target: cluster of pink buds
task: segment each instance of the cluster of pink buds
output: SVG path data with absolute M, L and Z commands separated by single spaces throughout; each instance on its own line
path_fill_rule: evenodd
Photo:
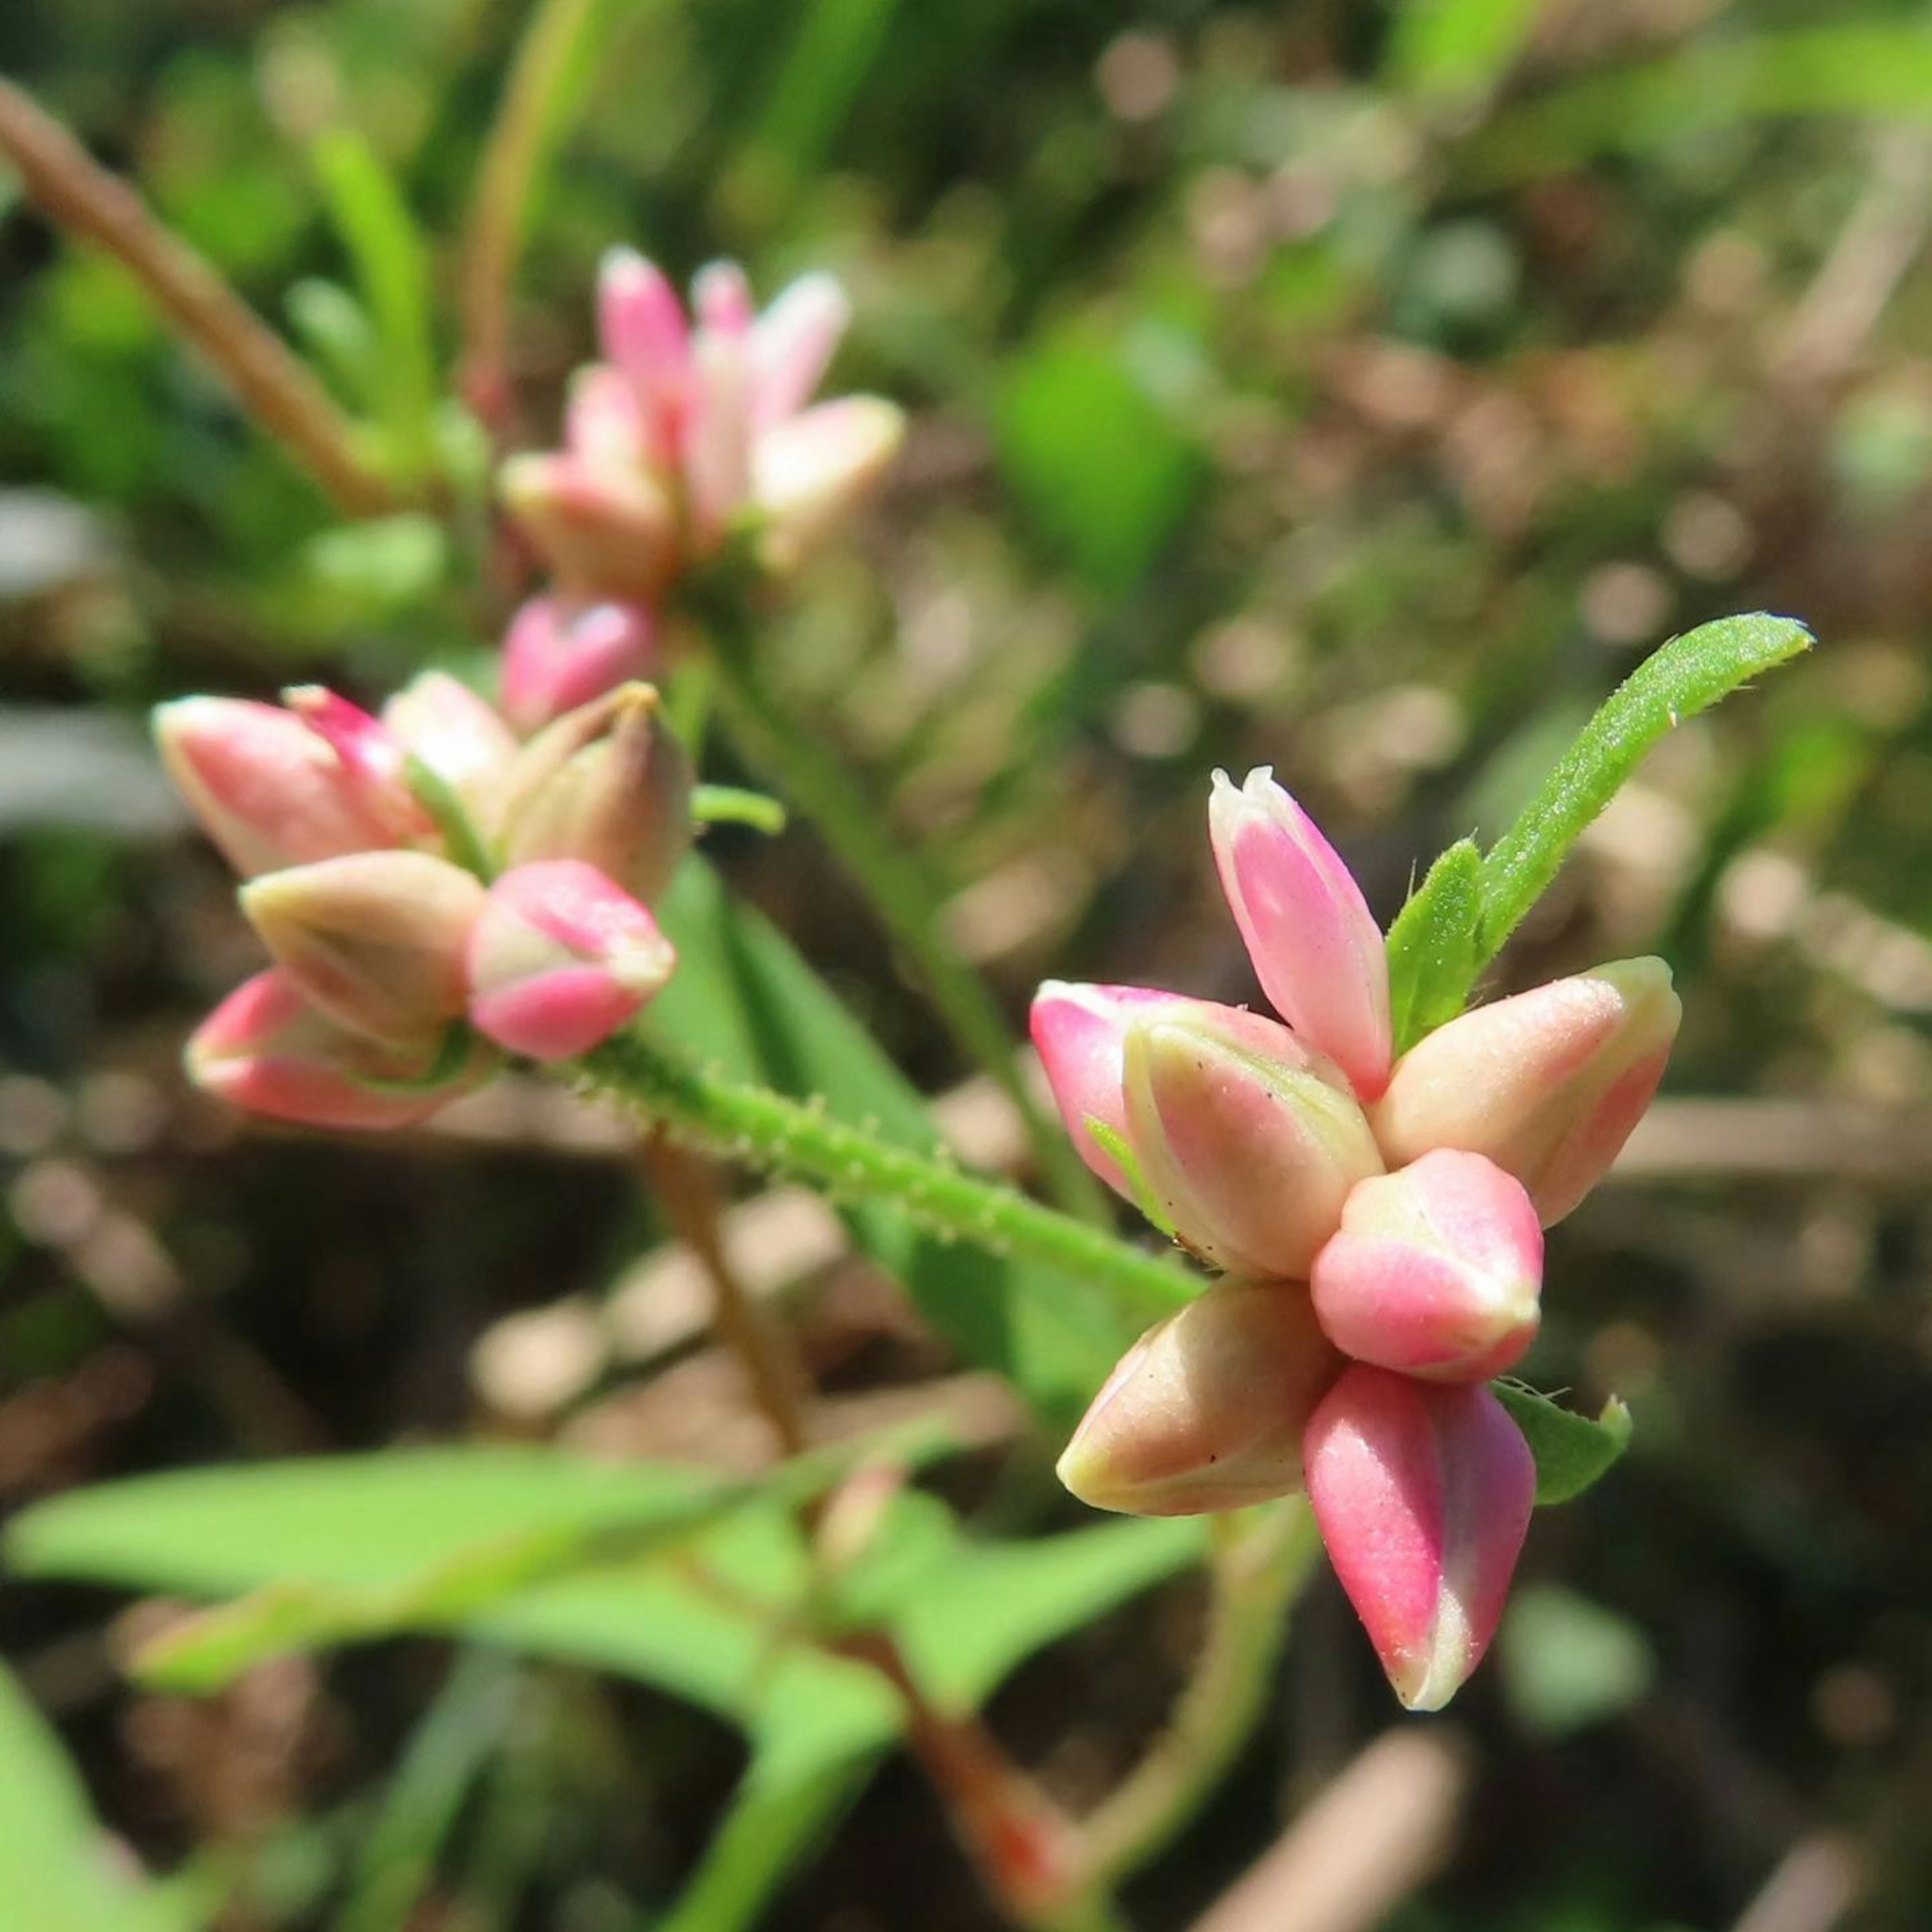
M 756 314 L 742 272 L 732 262 L 713 263 L 695 278 L 690 315 L 664 274 L 638 254 L 619 249 L 604 261 L 599 290 L 600 359 L 578 370 L 570 389 L 562 450 L 513 457 L 501 473 L 503 500 L 552 572 L 554 586 L 519 611 L 506 642 L 504 706 L 512 723 L 526 730 L 654 664 L 662 598 L 676 577 L 736 538 L 749 541 L 768 568 L 785 569 L 880 479 L 900 444 L 904 419 L 892 404 L 857 395 L 807 406 L 848 324 L 849 306 L 837 282 L 823 273 L 804 276 Z
M 524 744 L 489 704 L 453 678 L 433 672 L 418 677 L 376 716 L 314 686 L 286 692 L 283 706 L 199 696 L 160 707 L 155 734 L 167 770 L 212 838 L 242 876 L 241 907 L 274 962 L 223 1001 L 190 1041 L 186 1063 L 196 1082 L 243 1109 L 272 1118 L 332 1128 L 386 1128 L 416 1123 L 491 1076 L 506 1051 L 547 1060 L 580 1054 L 628 1022 L 669 978 L 675 956 L 648 908 L 688 845 L 691 772 L 650 686 L 628 683 L 564 713 Z
M 1064 1118 L 1090 1168 L 1225 1277 L 1136 1345 L 1096 1397 L 1059 1464 L 1068 1488 L 1096 1507 L 1152 1515 L 1238 1508 L 1306 1488 L 1336 1570 L 1404 1704 L 1426 1710 L 1444 1704 L 1479 1663 L 1498 1624 L 1534 1498 L 1535 1467 L 1524 1436 L 1485 1382 L 1520 1359 L 1538 1330 L 1544 1228 L 1573 1210 L 1609 1167 L 1657 1088 L 1680 1017 L 1667 967 L 1653 958 L 1618 962 L 1467 1012 L 1394 1060 L 1385 945 L 1355 880 L 1306 814 L 1263 769 L 1238 789 L 1217 773 L 1209 819 L 1222 884 L 1261 985 L 1283 1020 L 1144 988 L 1046 984 L 1034 1002 L 1032 1030 Z

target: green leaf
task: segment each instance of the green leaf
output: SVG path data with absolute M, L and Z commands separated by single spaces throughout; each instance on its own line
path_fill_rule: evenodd
M 1118 596 L 1132 589 L 1193 506 L 1206 472 L 1196 436 L 1131 370 L 1120 346 L 1093 330 L 1062 330 L 1024 353 L 1015 364 L 998 401 L 995 424 L 1000 466 L 1030 518 L 1104 590 Z
M 1496 953 L 1555 877 L 1570 849 L 1665 733 L 1764 672 L 1804 652 L 1814 640 L 1804 626 L 1792 620 L 1757 614 L 1717 620 L 1670 640 L 1652 655 L 1606 700 L 1544 782 L 1516 823 L 1492 847 L 1482 866 L 1480 928 L 1470 978 Z
M 1642 1632 L 1629 1619 L 1570 1589 L 1552 1584 L 1533 1584 L 1515 1592 L 1502 1625 L 1498 1646 L 1503 1689 L 1520 1721 L 1532 1731 L 1548 1737 L 1565 1736 L 1626 1710 L 1649 1690 L 1656 1676 L 1656 1656 Z
M 337 283 L 320 278 L 306 278 L 292 284 L 284 299 L 290 322 L 310 356 L 320 363 L 345 400 L 358 414 L 370 415 L 380 409 L 383 378 L 382 347 L 369 315 L 355 297 Z
M 650 1009 L 648 1030 L 733 1078 L 759 1081 L 796 1099 L 819 1099 L 831 1115 L 922 1152 L 938 1144 L 926 1105 L 872 1038 L 767 920 L 733 899 L 709 867 L 688 862 L 657 912 L 680 954 L 681 969 Z M 905 1286 L 920 1311 L 968 1361 L 999 1371 L 1055 1426 L 1074 1420 L 1133 1336 L 1131 1328 L 1090 1283 L 940 1240 L 889 1208 L 867 1204 L 845 1210 L 858 1244 Z
M 1534 1457 L 1537 1471 L 1536 1504 L 1544 1506 L 1568 1502 L 1592 1486 L 1624 1454 L 1634 1426 L 1629 1408 L 1620 1399 L 1612 1396 L 1596 1421 L 1559 1407 L 1547 1398 L 1520 1384 L 1497 1381 L 1490 1387 L 1523 1432 Z
M 1422 95 L 1451 94 L 1487 89 L 1503 78 L 1532 38 L 1543 9 L 1543 0 L 1409 0 L 1395 13 L 1384 65 L 1396 86 Z
M 354 265 L 363 305 L 371 318 L 381 345 L 380 418 L 391 435 L 394 454 L 406 474 L 420 476 L 434 460 L 434 418 L 438 388 L 428 244 L 393 178 L 364 138 L 352 129 L 338 127 L 318 138 L 311 151 L 312 163 L 334 226 Z
M 1445 849 L 1401 910 L 1387 937 L 1395 1052 L 1399 1054 L 1460 1012 L 1474 975 L 1483 856 L 1473 841 L 1466 838 Z
M 406 512 L 386 518 L 342 525 L 318 533 L 306 546 L 303 559 L 314 579 L 361 619 L 382 619 L 421 603 L 442 584 L 448 571 L 450 549 L 448 532 L 435 519 L 420 513 Z
M 184 1932 L 207 1919 L 189 1895 L 151 1887 L 127 1872 L 106 1841 L 80 1778 L 56 1737 L 15 1678 L 0 1665 L 0 1863 L 9 1922 L 25 1932 Z

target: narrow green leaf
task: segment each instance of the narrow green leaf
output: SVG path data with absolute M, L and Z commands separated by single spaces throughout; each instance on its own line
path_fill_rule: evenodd
M 1409 0 L 1394 14 L 1384 65 L 1392 80 L 1406 91 L 1425 95 L 1460 93 L 1490 88 L 1504 76 L 1528 42 L 1542 11 L 1544 0 Z
M 1758 613 L 1717 620 L 1670 640 L 1650 656 L 1606 699 L 1550 775 L 1517 820 L 1492 848 L 1482 866 L 1480 926 L 1471 978 L 1496 953 L 1553 879 L 1575 841 L 1609 802 L 1658 740 L 1684 719 L 1700 712 L 1760 674 L 1800 655 L 1814 642 L 1809 631 L 1796 620 Z
M 1400 1054 L 1460 1011 L 1474 977 L 1483 862 L 1481 854 L 1472 840 L 1463 838 L 1444 850 L 1400 912 L 1387 937 L 1395 1051 Z
M 1620 1399 L 1612 1396 L 1596 1420 L 1564 1409 L 1522 1384 L 1497 1381 L 1490 1387 L 1522 1430 L 1535 1458 L 1537 1472 L 1536 1504 L 1542 1507 L 1568 1502 L 1594 1486 L 1624 1454 L 1634 1427 L 1629 1408 Z
M 434 458 L 434 416 L 438 389 L 428 242 L 393 178 L 360 133 L 344 127 L 330 130 L 314 143 L 311 160 L 333 224 L 355 266 L 363 305 L 371 318 L 382 346 L 380 416 L 393 438 L 394 454 L 410 475 L 422 474 Z
M 657 914 L 680 952 L 681 969 L 650 1010 L 649 1031 L 728 1076 L 760 1082 L 794 1098 L 820 1100 L 830 1115 L 921 1151 L 934 1148 L 937 1137 L 924 1102 L 872 1037 L 769 922 L 732 898 L 711 869 L 694 860 L 685 865 Z M 1133 1336 L 1132 1326 L 1088 1282 L 939 1240 L 890 1209 L 868 1204 L 845 1210 L 859 1244 L 904 1285 L 922 1312 L 969 1361 L 998 1370 L 1056 1427 L 1074 1420 Z
M 284 300 L 290 322 L 309 353 L 322 367 L 345 402 L 358 415 L 371 415 L 380 409 L 382 380 L 381 346 L 370 316 L 355 297 L 337 283 L 320 278 L 306 278 L 292 284 Z

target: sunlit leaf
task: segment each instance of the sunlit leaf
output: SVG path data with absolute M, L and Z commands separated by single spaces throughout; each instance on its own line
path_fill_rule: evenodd
M 1535 1459 L 1537 1474 L 1535 1501 L 1538 1506 L 1559 1504 L 1577 1497 L 1600 1480 L 1626 1451 L 1632 1432 L 1632 1418 L 1627 1406 L 1613 1396 L 1596 1420 L 1561 1408 L 1547 1398 L 1519 1384 L 1499 1381 L 1490 1386 L 1523 1432 Z

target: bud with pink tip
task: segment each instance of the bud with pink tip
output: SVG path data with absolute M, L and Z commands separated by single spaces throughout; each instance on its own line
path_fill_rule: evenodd
M 330 742 L 290 712 L 257 702 L 195 696 L 161 706 L 154 712 L 154 729 L 163 764 L 212 838 L 242 876 L 394 844 L 394 815 L 386 808 L 373 808 L 368 786 L 351 776 Z
M 1534 1207 L 1520 1183 L 1480 1155 L 1438 1148 L 1398 1172 L 1360 1181 L 1347 1198 L 1340 1229 L 1316 1257 L 1310 1281 L 1314 1307 L 1326 1334 L 1347 1355 L 1391 1370 L 1441 1381 L 1487 1380 L 1513 1366 L 1528 1348 L 1538 1330 L 1544 1238 Z
M 649 603 L 659 594 L 680 562 L 679 532 L 671 503 L 658 481 L 640 466 L 594 465 L 574 453 L 525 453 L 508 458 L 500 472 L 500 490 L 507 508 L 564 584 L 574 592 Z
M 506 783 L 500 841 L 506 862 L 514 866 L 554 857 L 578 859 L 596 867 L 632 896 L 648 903 L 666 886 L 689 846 L 692 775 L 688 758 L 664 719 L 660 694 L 649 684 L 631 683 L 555 721 L 526 744 Z
M 758 439 L 752 452 L 752 491 L 764 527 L 766 560 L 774 568 L 788 568 L 877 488 L 891 466 L 903 440 L 905 419 L 896 406 L 878 398 L 852 395 L 819 405 L 776 424 Z
M 332 1130 L 386 1130 L 418 1123 L 490 1076 L 498 1064 L 492 1051 L 473 1041 L 447 1066 L 447 1043 L 438 1037 L 406 1047 L 387 1046 L 338 1028 L 316 1010 L 287 973 L 272 968 L 255 976 L 228 995 L 196 1030 L 184 1051 L 185 1068 L 194 1084 L 231 1105 L 262 1118 Z
M 656 628 L 650 612 L 638 604 L 587 602 L 557 596 L 540 596 L 526 602 L 514 616 L 505 639 L 501 673 L 504 712 L 518 731 L 529 734 L 650 670 L 655 662 Z
M 752 342 L 754 428 L 762 434 L 796 414 L 815 392 L 850 321 L 850 303 L 836 278 L 818 272 L 800 278 L 781 292 L 754 323 Z
M 500 784 L 518 748 L 516 737 L 500 714 L 466 686 L 444 672 L 421 673 L 385 705 L 382 719 L 409 756 L 416 758 L 453 789 L 473 814 L 486 818 L 493 808 L 495 789 Z
M 409 785 L 405 770 L 406 752 L 402 743 L 381 720 L 324 686 L 310 685 L 287 688 L 282 693 L 284 704 L 334 749 L 342 769 L 344 785 L 371 820 L 385 825 L 389 834 L 384 844 L 401 844 L 430 835 L 434 824 Z
M 675 964 L 676 953 L 648 910 L 592 866 L 562 859 L 523 866 L 498 878 L 470 934 L 467 956 L 470 1018 L 480 1032 L 508 1049 L 543 1061 L 568 1059 L 586 1052 L 625 1025 L 667 982 Z
M 425 854 L 391 850 L 352 854 L 262 876 L 242 888 L 242 910 L 284 970 L 311 1003 L 336 1024 L 379 1041 L 413 1042 L 437 1034 L 466 1010 L 464 958 L 471 930 L 484 905 L 486 889 L 470 872 Z
M 1403 1057 L 1373 1115 L 1376 1133 L 1390 1160 L 1400 1163 L 1439 1146 L 1481 1154 L 1524 1184 L 1546 1227 L 1570 1213 L 1607 1171 L 1655 1093 L 1678 1029 L 1682 1008 L 1663 961 L 1646 958 L 1610 964 L 1468 1012 L 1431 1034 Z
M 1136 1018 L 1124 1034 L 1122 1070 L 1128 1140 L 1150 1191 L 1185 1245 L 1214 1264 L 1239 1276 L 1305 1281 L 1314 1257 L 1337 1227 L 1349 1189 L 1383 1167 L 1367 1122 L 1339 1072 L 1276 1023 L 1248 1012 L 1198 1004 L 1185 1012 Z
M 1250 772 L 1238 790 L 1223 772 L 1216 772 L 1210 807 L 1210 836 L 1223 887 L 1261 986 L 1281 1016 L 1307 1043 L 1338 1064 L 1365 1104 L 1378 1096 L 1388 1081 L 1392 1046 L 1388 969 L 1383 938 L 1352 874 L 1304 810 L 1263 766 Z
M 1478 1665 L 1496 1629 L 1532 1510 L 1536 1481 L 1534 1459 L 1521 1432 L 1486 1385 L 1428 1384 L 1372 1366 L 1355 1365 L 1345 1372 L 1316 1408 L 1304 1442 L 1307 1489 L 1330 1559 L 1402 1703 L 1413 1711 L 1442 1708 Z
M 1344 1365 L 1322 1334 L 1304 1290 L 1288 1283 L 1228 1281 L 1216 1283 L 1178 1313 L 1148 1331 L 1121 1361 L 1092 1404 L 1057 1466 L 1060 1480 L 1072 1492 L 1095 1508 L 1142 1515 L 1184 1515 L 1238 1508 L 1287 1494 L 1302 1486 L 1301 1438 L 1308 1420 Z
M 606 254 L 600 272 L 598 288 L 599 338 L 604 355 L 629 382 L 644 412 L 648 439 L 646 458 L 656 466 L 673 460 L 689 377 L 690 349 L 688 327 L 681 300 L 668 280 L 655 265 L 632 250 L 617 248 Z
M 1198 1004 L 1178 995 L 1136 986 L 1083 984 L 1050 980 L 1040 986 L 1031 1006 L 1030 1030 L 1056 1105 L 1075 1146 L 1090 1170 L 1125 1198 L 1134 1199 L 1135 1190 L 1114 1155 L 1092 1130 L 1096 1123 L 1106 1136 L 1124 1141 L 1127 1126 L 1123 1088 L 1123 1046 L 1126 1030 L 1133 1018 L 1162 1010 L 1180 1010 Z

